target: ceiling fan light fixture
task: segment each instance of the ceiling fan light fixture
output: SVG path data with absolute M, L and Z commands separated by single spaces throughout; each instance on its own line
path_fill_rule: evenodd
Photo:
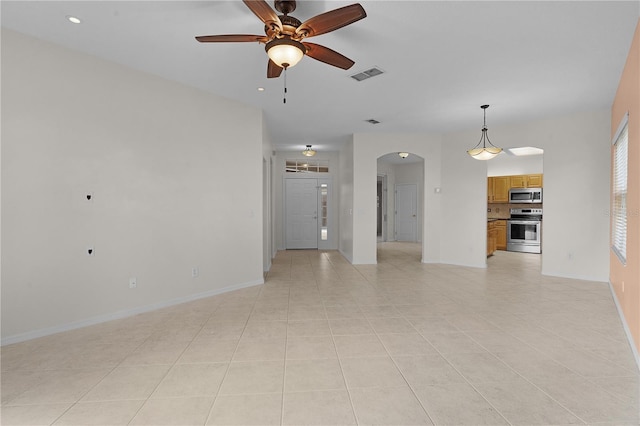
M 305 156 L 310 157 L 315 155 L 316 153 L 316 151 L 312 149 L 312 146 L 310 145 L 306 145 L 306 147 L 304 151 L 302 151 L 302 154 Z
M 274 39 L 266 44 L 265 49 L 270 59 L 277 65 L 282 68 L 287 68 L 295 66 L 302 58 L 306 52 L 306 49 L 302 43 L 285 37 L 286 38 Z
M 488 129 L 486 125 L 486 110 L 490 105 L 482 105 L 481 107 L 484 112 L 484 121 L 483 125 L 481 138 L 477 145 L 473 148 L 466 152 L 473 158 L 477 160 L 489 160 L 495 157 L 502 152 L 502 148 L 496 147 L 491 143 L 487 134 Z M 486 145 L 488 141 L 489 146 Z

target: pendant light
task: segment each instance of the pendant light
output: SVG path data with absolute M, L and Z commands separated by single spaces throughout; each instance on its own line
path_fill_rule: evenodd
M 302 151 L 302 155 L 310 157 L 316 155 L 316 151 L 311 148 L 312 146 L 310 145 L 306 145 L 306 147 L 304 151 Z
M 486 117 L 486 110 L 490 105 L 482 105 L 481 107 L 484 112 L 484 121 L 482 131 L 482 135 L 480 140 L 476 146 L 472 149 L 468 150 L 467 153 L 473 158 L 479 160 L 489 160 L 497 156 L 501 151 L 502 153 L 502 148 L 498 148 L 491 143 L 487 134 Z M 490 146 L 486 145 L 487 141 Z M 482 147 L 479 146 L 482 144 Z

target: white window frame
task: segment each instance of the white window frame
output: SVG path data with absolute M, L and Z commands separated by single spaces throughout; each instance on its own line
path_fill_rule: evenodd
M 626 265 L 627 222 L 628 169 L 628 123 L 629 115 L 627 111 L 621 122 L 612 141 L 613 149 L 612 193 L 611 206 L 611 248 L 623 265 Z

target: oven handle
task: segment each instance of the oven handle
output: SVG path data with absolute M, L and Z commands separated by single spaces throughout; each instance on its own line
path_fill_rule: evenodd
M 536 220 L 513 220 L 509 219 L 508 221 L 510 224 L 523 225 L 536 225 L 540 223 L 542 221 Z

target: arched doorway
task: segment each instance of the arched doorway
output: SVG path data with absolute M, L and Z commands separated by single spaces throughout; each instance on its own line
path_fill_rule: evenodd
M 390 152 L 377 158 L 377 220 L 376 235 L 378 244 L 397 242 L 406 243 L 409 247 L 412 245 L 422 250 L 422 238 L 424 194 L 424 158 L 408 152 L 404 153 Z M 386 244 L 385 249 L 389 249 L 390 244 Z M 407 252 L 406 247 L 399 252 Z

